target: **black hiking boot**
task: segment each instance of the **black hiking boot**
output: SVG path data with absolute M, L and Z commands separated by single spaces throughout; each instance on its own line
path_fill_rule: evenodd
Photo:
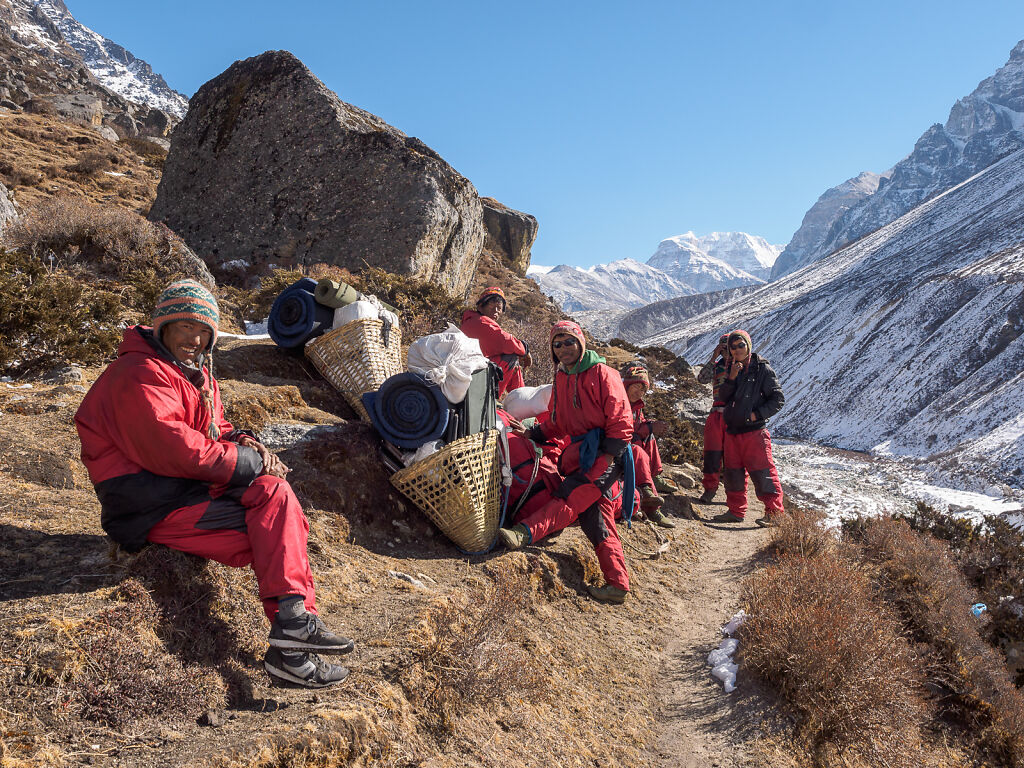
M 311 653 L 297 653 L 283 652 L 271 646 L 266 653 L 264 659 L 264 666 L 274 685 L 282 687 L 322 688 L 342 682 L 348 677 L 349 671 L 346 667 L 323 661 L 318 655 Z
M 716 494 L 716 490 L 708 490 L 706 489 L 700 497 L 698 501 L 703 504 L 708 504 L 713 503 L 714 498 Z
M 713 517 L 708 522 L 725 523 L 740 523 L 744 522 L 744 518 L 738 516 L 728 511 L 727 511 Z
M 269 636 L 269 642 L 272 647 L 295 652 L 299 651 L 329 654 L 343 654 L 351 652 L 354 648 L 354 641 L 350 639 L 336 634 L 327 629 L 322 620 L 315 614 L 306 612 L 293 619 L 281 620 L 280 615 L 276 616 L 272 624 Z

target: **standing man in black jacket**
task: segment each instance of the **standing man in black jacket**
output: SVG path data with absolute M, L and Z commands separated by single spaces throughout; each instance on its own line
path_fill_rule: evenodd
M 723 480 L 726 491 L 728 510 L 712 519 L 717 522 L 743 522 L 747 508 L 746 475 L 751 475 L 757 497 L 765 506 L 765 515 L 755 521 L 763 527 L 775 525 L 783 511 L 781 483 L 772 457 L 770 435 L 766 427 L 768 419 L 783 407 L 784 397 L 776 374 L 767 361 L 753 352 L 749 334 L 742 330 L 733 330 L 728 339 L 731 362 L 726 380 L 721 386 L 720 397 L 725 404 L 724 419 L 726 425 Z

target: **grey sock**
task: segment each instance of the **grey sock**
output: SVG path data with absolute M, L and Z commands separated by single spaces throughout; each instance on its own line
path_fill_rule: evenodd
M 299 617 L 306 613 L 303 596 L 297 595 L 282 596 L 278 600 L 278 617 L 280 621 L 288 621 Z

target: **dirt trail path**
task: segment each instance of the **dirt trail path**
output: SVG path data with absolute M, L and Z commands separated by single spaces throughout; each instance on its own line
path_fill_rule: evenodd
M 720 629 L 740 607 L 740 584 L 756 566 L 757 553 L 765 545 L 769 532 L 753 523 L 763 508 L 751 494 L 746 523 L 705 523 L 708 536 L 706 548 L 691 569 L 688 583 L 680 590 L 673 624 L 666 636 L 665 659 L 655 687 L 660 705 L 658 738 L 654 750 L 655 764 L 667 768 L 727 768 L 752 767 L 763 763 L 752 754 L 751 743 L 763 733 L 759 727 L 771 708 L 765 696 L 751 680 L 740 673 L 736 692 L 725 694 L 721 683 L 711 676 L 706 657 L 723 639 Z M 720 489 L 716 505 L 693 504 L 705 520 L 725 511 L 724 493 Z

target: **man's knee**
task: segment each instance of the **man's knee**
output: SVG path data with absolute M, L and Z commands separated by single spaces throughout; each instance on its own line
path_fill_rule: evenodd
M 284 503 L 294 498 L 294 492 L 287 480 L 268 475 L 262 475 L 255 479 L 242 497 L 242 502 L 248 507 L 258 506 L 278 498 Z
M 722 473 L 722 478 L 723 484 L 727 492 L 732 491 L 743 491 L 745 484 L 745 470 L 742 468 L 725 468 Z

